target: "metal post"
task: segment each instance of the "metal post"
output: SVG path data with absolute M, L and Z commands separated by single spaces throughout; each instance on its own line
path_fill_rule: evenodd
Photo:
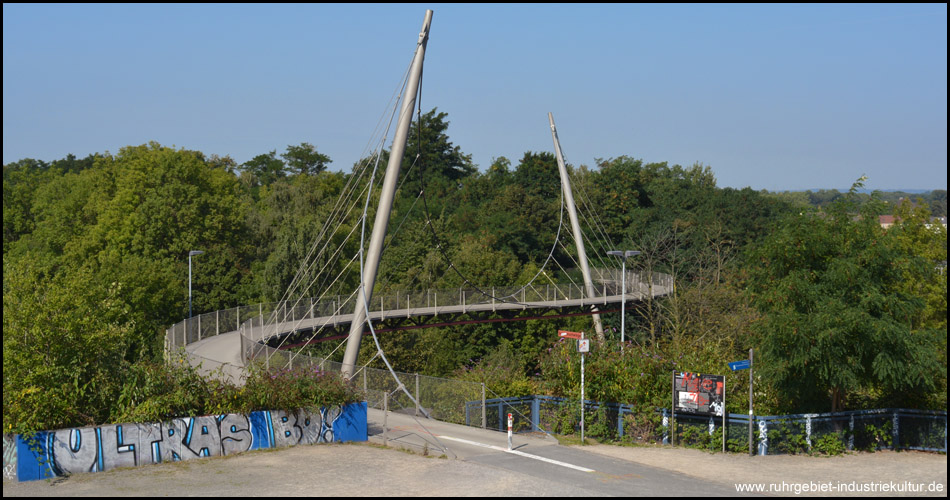
M 388 405 L 389 393 L 384 391 L 383 397 L 383 401 L 384 419 L 383 425 L 384 445 L 388 445 Z
M 614 250 L 606 252 L 610 255 L 621 257 L 622 263 L 622 271 L 621 316 L 621 349 L 623 352 L 625 340 L 625 313 L 626 291 L 625 279 L 626 275 L 625 268 L 625 264 L 628 257 L 639 255 L 641 251 L 626 250 L 622 251 L 618 250 Z
M 753 349 L 749 348 L 749 359 L 750 363 L 749 372 L 749 425 L 748 429 L 749 435 L 749 450 L 750 456 L 754 456 L 753 439 L 753 422 L 754 418 L 753 407 L 753 378 L 752 374 L 753 368 Z
M 899 413 L 895 410 L 893 417 L 892 436 L 893 434 L 893 445 L 892 449 L 896 451 L 900 448 L 899 433 Z
M 727 429 L 726 392 L 726 377 L 723 377 L 723 389 L 722 420 L 722 435 L 723 433 L 722 442 L 723 443 L 722 450 L 724 454 L 726 451 Z
M 675 426 L 675 408 L 676 404 L 675 399 L 675 375 L 676 371 L 674 369 L 672 372 L 671 387 L 671 425 L 670 423 L 671 444 L 675 447 L 675 439 L 676 435 Z
M 419 383 L 419 375 L 417 372 L 415 375 L 415 389 L 416 417 L 420 414 L 419 408 L 420 410 L 419 395 L 420 391 L 419 388 L 420 384 Z
M 552 113 L 548 112 L 548 116 L 554 144 L 559 173 L 561 178 L 562 190 L 575 237 L 575 241 L 578 254 L 578 262 L 580 263 L 586 290 L 589 297 L 593 298 L 595 293 L 588 263 L 581 230 L 578 220 L 569 178 L 562 154 Z M 602 342 L 605 338 L 599 313 L 594 315 L 592 317 L 598 340 Z
M 849 420 L 849 436 L 847 450 L 852 452 L 854 445 L 854 414 L 851 414 Z
M 364 323 L 367 319 L 365 310 L 371 297 L 382 252 L 403 156 L 406 148 L 412 113 L 415 108 L 418 89 L 433 10 L 427 10 L 417 44 L 405 90 L 398 122 L 390 153 L 370 242 L 362 275 L 361 293 L 363 301 L 357 300 L 345 351 L 341 373 L 347 379 L 353 375 L 356 362 L 358 358 Z
M 487 429 L 486 402 L 485 385 L 486 384 L 482 383 L 481 397 L 481 404 L 482 426 L 481 424 L 482 429 Z
M 539 420 L 540 422 L 540 401 L 537 396 L 532 396 L 532 411 L 531 416 L 532 428 L 532 432 L 538 432 L 540 429 Z
M 625 306 L 626 298 L 625 275 L 626 275 L 625 270 L 626 255 L 623 256 L 622 263 L 622 298 L 621 303 L 622 307 L 621 318 L 621 352 L 624 348 L 625 336 Z
M 584 365 L 585 353 L 581 351 L 581 375 L 580 379 L 581 385 L 581 396 L 580 400 L 581 408 L 581 443 L 584 444 L 585 440 L 585 432 L 584 409 Z M 583 332 L 581 332 L 581 338 L 583 341 L 584 337 Z

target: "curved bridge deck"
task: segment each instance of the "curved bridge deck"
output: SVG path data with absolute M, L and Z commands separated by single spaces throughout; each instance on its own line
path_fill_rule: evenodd
M 301 299 L 296 301 L 244 307 L 204 314 L 183 321 L 166 329 L 166 351 L 184 347 L 194 363 L 203 362 L 203 371 L 225 366 L 227 371 L 239 377 L 253 343 L 262 345 L 293 335 L 311 335 L 315 331 L 348 329 L 353 317 L 356 297 L 352 294 L 349 298 L 336 297 L 330 300 Z M 626 295 L 622 294 L 619 271 L 610 274 L 600 271 L 601 278 L 595 287 L 601 296 L 588 297 L 585 290 L 577 284 L 532 286 L 521 288 L 485 288 L 483 293 L 475 289 L 434 290 L 372 297 L 369 317 L 374 323 L 410 319 L 421 321 L 442 316 L 501 314 L 527 310 L 580 309 L 595 307 L 602 310 L 607 306 L 669 294 L 672 289 L 671 276 L 656 273 L 649 277 L 634 273 L 627 273 Z

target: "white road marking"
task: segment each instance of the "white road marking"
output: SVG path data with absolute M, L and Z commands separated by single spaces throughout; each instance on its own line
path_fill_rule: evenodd
M 583 467 L 543 457 L 526 453 L 516 450 L 510 450 L 500 447 L 449 436 L 442 435 L 438 437 L 476 446 L 482 447 L 513 454 L 561 466 L 570 468 L 584 472 L 595 472 L 594 470 Z

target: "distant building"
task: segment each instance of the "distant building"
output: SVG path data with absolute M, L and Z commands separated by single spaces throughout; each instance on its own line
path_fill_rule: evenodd
M 887 229 L 895 224 L 899 224 L 901 221 L 899 217 L 892 215 L 879 215 L 879 223 L 882 228 Z M 946 215 L 942 217 L 930 217 L 930 223 L 926 225 L 928 228 L 932 228 L 937 224 L 941 224 L 946 230 L 947 224 L 947 220 Z M 901 197 L 896 204 L 899 206 L 905 203 L 909 203 L 912 208 L 918 206 L 915 202 L 909 199 Z
M 898 224 L 902 221 L 899 217 L 892 215 L 879 215 L 879 223 L 882 228 L 887 229 L 896 224 Z M 938 224 L 942 225 L 946 230 L 947 226 L 947 217 L 943 216 L 944 217 L 931 217 L 927 227 L 930 228 L 934 227 Z
M 895 224 L 896 217 L 892 215 L 879 215 L 879 223 L 882 228 L 887 229 Z

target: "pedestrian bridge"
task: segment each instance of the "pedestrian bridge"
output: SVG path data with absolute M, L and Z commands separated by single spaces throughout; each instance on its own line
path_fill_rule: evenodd
M 582 285 L 577 283 L 498 287 L 445 289 L 383 294 L 371 298 L 368 316 L 377 332 L 428 327 L 441 327 L 461 324 L 550 318 L 619 311 L 621 302 L 636 302 L 670 293 L 673 288 L 672 278 L 667 274 L 627 272 L 625 295 L 622 289 L 621 270 L 594 270 L 592 274 L 596 296 L 590 296 Z M 194 365 L 201 363 L 203 372 L 220 367 L 239 378 L 247 361 L 273 349 L 284 350 L 310 343 L 346 338 L 358 297 L 355 293 L 348 296 L 310 298 L 240 307 L 198 315 L 175 324 L 166 330 L 166 351 L 173 352 L 183 347 Z

